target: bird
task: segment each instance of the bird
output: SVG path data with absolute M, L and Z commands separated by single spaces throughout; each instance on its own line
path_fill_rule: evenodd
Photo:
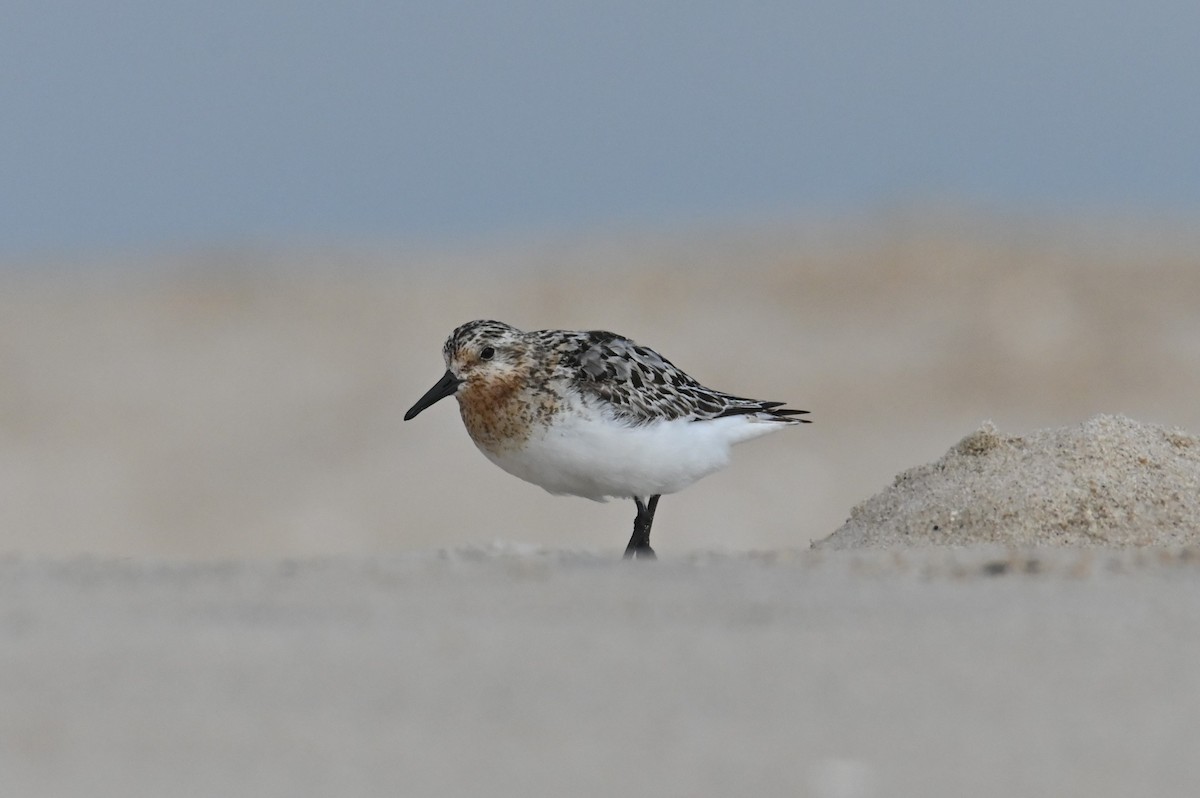
M 633 531 L 623 556 L 627 559 L 656 559 L 649 537 L 660 497 L 679 491 L 729 464 L 732 445 L 787 427 L 809 422 L 807 410 L 790 409 L 782 402 L 749 399 L 708 388 L 650 348 L 611 331 L 522 330 L 497 320 L 479 319 L 458 326 L 446 339 L 442 351 L 446 372 L 405 414 L 407 422 L 445 397 L 455 396 L 466 431 L 485 457 L 506 472 L 555 494 L 605 501 L 611 498 L 632 499 L 637 507 Z

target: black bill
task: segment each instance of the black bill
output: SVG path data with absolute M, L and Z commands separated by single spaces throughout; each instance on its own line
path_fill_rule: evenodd
M 443 377 L 408 410 L 404 417 L 406 421 L 411 419 L 430 406 L 442 399 L 455 393 L 462 381 L 447 370 Z

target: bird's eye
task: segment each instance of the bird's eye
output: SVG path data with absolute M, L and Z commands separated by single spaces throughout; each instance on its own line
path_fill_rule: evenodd
M 494 357 L 495 353 L 495 349 L 489 346 L 482 349 L 480 353 L 480 358 L 483 360 L 490 360 Z

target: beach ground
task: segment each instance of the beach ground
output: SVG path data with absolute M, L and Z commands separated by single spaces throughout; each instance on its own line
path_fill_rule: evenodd
M 652 564 L 619 562 L 606 553 L 493 546 L 390 557 L 191 565 L 86 560 L 41 562 L 11 559 L 0 564 L 0 767 L 8 793 L 26 796 L 628 795 L 971 796 L 1056 795 L 1188 795 L 1200 784 L 1200 761 L 1193 755 L 1200 730 L 1200 552 L 1191 549 L 1114 551 L 1071 549 L 1018 552 L 995 548 L 670 556 Z

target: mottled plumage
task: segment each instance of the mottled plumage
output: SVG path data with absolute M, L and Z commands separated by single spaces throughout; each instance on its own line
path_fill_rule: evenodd
M 524 332 L 501 322 L 480 319 L 457 327 L 442 347 L 447 373 L 405 416 L 406 421 L 446 395 L 456 394 L 466 429 L 485 456 L 504 469 L 553 493 L 576 495 L 602 501 L 609 497 L 634 497 L 639 512 L 627 555 L 653 556 L 647 540 L 659 494 L 675 492 L 728 463 L 730 445 L 780 428 L 808 421 L 796 417 L 808 411 L 783 408 L 783 403 L 752 400 L 707 388 L 659 354 L 613 332 L 544 330 Z

